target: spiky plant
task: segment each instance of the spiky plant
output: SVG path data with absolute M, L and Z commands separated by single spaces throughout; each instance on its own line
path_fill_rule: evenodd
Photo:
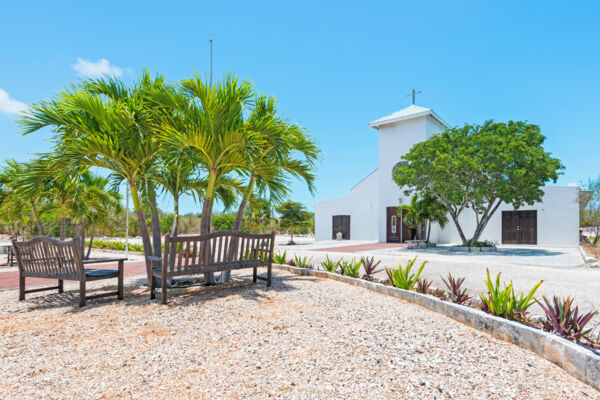
M 544 296 L 543 299 L 545 304 L 537 301 L 538 304 L 546 314 L 546 318 L 542 324 L 542 328 L 547 331 L 552 332 L 579 343 L 584 342 L 592 343 L 587 337 L 593 329 L 585 329 L 585 327 L 598 312 L 594 311 L 581 315 L 580 316 L 578 306 L 573 309 L 573 298 L 569 297 L 562 299 L 554 295 L 552 303 Z
M 381 260 L 380 260 L 376 262 L 374 256 L 370 257 L 361 257 L 361 263 L 363 267 L 364 273 L 363 278 L 365 279 L 372 280 L 373 276 L 377 273 L 381 271 L 381 269 L 378 270 L 377 268 L 381 262 Z
M 463 304 L 473 297 L 467 294 L 467 289 L 460 289 L 466 278 L 462 277 L 457 279 L 452 276 L 449 272 L 447 278 L 441 277 L 442 280 L 450 292 L 450 300 L 455 303 L 459 304 Z
M 432 283 L 431 279 L 429 281 L 423 278 L 421 278 L 417 281 L 416 290 L 418 293 L 427 294 L 429 293 L 429 289 Z
M 342 260 L 341 266 L 342 274 L 353 278 L 357 278 L 359 275 L 361 264 L 361 260 L 357 260 L 353 259 L 349 261 Z
M 387 269 L 387 273 L 393 285 L 399 288 L 407 290 L 411 290 L 415 285 L 419 279 L 422 272 L 427 262 L 428 261 L 423 262 L 416 273 L 412 274 L 410 273 L 412 268 L 416 261 L 417 257 L 416 257 L 408 261 L 406 267 L 403 269 L 400 263 L 397 269 Z
M 277 253 L 273 254 L 273 259 L 274 263 L 279 264 L 286 264 L 287 255 L 287 251 L 282 252 L 284 253 Z
M 323 266 L 323 270 L 328 272 L 335 273 L 340 266 L 342 260 L 341 258 L 336 262 L 330 259 L 328 255 L 327 254 L 325 259 L 321 264 L 322 268 Z

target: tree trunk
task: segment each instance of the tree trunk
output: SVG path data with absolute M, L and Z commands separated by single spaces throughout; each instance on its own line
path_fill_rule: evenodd
M 148 284 L 149 286 L 151 282 L 152 274 L 150 263 L 148 257 L 153 254 L 152 249 L 152 245 L 150 239 L 149 233 L 146 225 L 145 218 L 142 207 L 136 187 L 134 182 L 129 182 L 132 199 L 142 239 L 145 258 L 146 264 Z
M 59 239 L 61 240 L 65 240 L 66 232 L 66 218 L 64 217 L 62 217 L 60 223 L 60 234 Z
M 476 228 L 476 229 L 473 236 L 471 240 L 472 243 L 479 241 L 480 237 L 488 223 L 491 218 L 498 208 L 501 203 L 501 201 L 497 201 L 499 202 L 494 206 L 490 206 L 489 211 L 486 212 Z
M 205 197 L 203 207 L 201 221 L 201 234 L 206 234 L 210 233 L 211 221 L 211 206 L 212 202 L 209 197 Z M 205 284 L 210 285 L 214 285 L 217 283 L 213 272 L 209 272 L 204 274 L 204 278 Z M 210 251 L 214 251 L 216 249 L 210 249 Z M 208 257 L 209 259 L 212 257 Z
M 454 222 L 462 242 L 463 246 L 467 246 L 467 240 L 458 221 L 458 216 L 454 215 L 456 214 L 452 212 L 450 212 L 453 222 Z
M 153 251 L 153 255 L 160 258 L 162 253 L 161 238 L 160 219 L 156 202 L 156 194 L 154 188 L 149 188 L 149 199 L 151 214 L 151 225 L 152 233 Z
M 33 214 L 38 228 L 39 234 L 40 235 L 45 235 L 45 234 L 42 222 L 40 218 L 40 216 L 34 202 L 32 201 L 31 200 L 31 205 Z
M 240 231 L 242 222 L 243 222 L 243 216 L 248 202 L 244 197 L 241 202 L 239 207 L 238 210 L 233 228 L 234 231 Z
M 243 220 L 243 216 L 249 200 L 252 195 L 256 180 L 256 176 L 252 175 L 249 182 L 247 187 L 246 192 L 239 206 L 235 221 L 233 231 L 240 231 Z
M 171 238 L 175 238 L 178 236 L 179 216 L 179 197 L 176 195 L 173 196 L 174 204 L 174 216 L 170 234 Z M 170 248 L 168 260 L 170 266 L 175 257 L 175 246 L 171 246 Z M 173 281 L 170 277 L 167 282 L 168 287 L 171 287 Z
M 432 226 L 431 220 L 428 220 L 428 226 L 427 230 L 428 228 L 426 239 L 428 243 L 430 239 L 431 228 L 431 224 Z
M 92 227 L 92 232 L 90 238 L 90 240 L 85 258 L 85 259 L 89 259 L 91 252 L 94 238 L 95 232 L 95 226 Z
M 79 224 L 78 225 L 78 233 L 80 244 L 79 242 L 80 248 L 80 253 L 84 258 L 85 250 L 85 246 L 86 226 L 86 221 L 84 220 Z

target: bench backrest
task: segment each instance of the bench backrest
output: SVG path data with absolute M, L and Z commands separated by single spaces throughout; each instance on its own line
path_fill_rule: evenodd
M 172 237 L 165 235 L 165 244 L 163 262 L 167 267 L 168 275 L 194 274 L 204 272 L 229 269 L 235 269 L 241 265 L 266 266 L 272 261 L 275 234 L 251 234 L 235 231 L 220 231 L 203 235 L 191 235 Z
M 23 241 L 12 241 L 17 260 L 19 271 L 22 276 L 33 276 L 54 278 L 61 279 L 77 279 L 84 274 L 82 258 L 77 239 L 72 239 L 64 241 L 56 240 L 52 238 L 44 236 L 38 236 L 29 240 Z

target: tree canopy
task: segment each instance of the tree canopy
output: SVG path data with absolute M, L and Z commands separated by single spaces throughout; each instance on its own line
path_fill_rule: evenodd
M 542 187 L 549 181 L 556 181 L 564 168 L 560 161 L 544 150 L 543 145 L 545 137 L 540 131 L 540 126 L 521 121 L 497 122 L 490 120 L 480 125 L 466 125 L 449 129 L 413 146 L 404 157 L 405 163 L 400 164 L 393 173 L 395 182 L 404 189 L 405 194 L 431 194 L 445 207 L 455 224 L 463 244 L 467 245 L 468 241 L 459 222 L 459 217 L 466 208 L 474 211 L 476 222 L 476 228 L 471 237 L 472 242 L 478 241 L 489 220 L 503 202 L 510 204 L 516 209 L 541 200 L 544 193 Z

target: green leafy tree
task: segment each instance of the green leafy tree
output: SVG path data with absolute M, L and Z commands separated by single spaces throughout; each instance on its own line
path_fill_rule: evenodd
M 582 211 L 583 217 L 581 226 L 591 227 L 593 231 L 592 245 L 596 246 L 600 241 L 600 177 L 593 179 L 589 179 L 588 183 L 582 185 L 583 191 L 580 197 L 585 196 L 585 200 Z
M 215 230 L 219 231 L 222 230 L 229 230 L 233 229 L 234 224 L 235 220 L 235 216 L 230 214 L 225 214 L 221 215 L 213 216 L 212 220 L 212 224 Z
M 286 230 L 291 235 L 289 244 L 294 244 L 293 235 L 296 228 L 309 224 L 311 221 L 311 217 L 310 213 L 306 211 L 305 207 L 301 203 L 290 201 L 286 201 L 279 206 L 276 210 L 280 215 L 279 224 L 281 229 Z
M 487 224 L 502 202 L 510 204 L 516 209 L 541 200 L 545 183 L 549 181 L 555 181 L 564 168 L 558 159 L 552 157 L 543 147 L 545 137 L 540 132 L 539 126 L 519 121 L 510 121 L 506 123 L 498 123 L 491 120 L 481 125 L 469 125 L 450 129 L 415 145 L 411 149 L 404 157 L 406 164 L 398 166 L 394 172 L 394 179 L 399 186 L 405 189 L 405 194 L 431 194 L 444 206 L 454 223 L 464 246 L 469 242 L 459 222 L 459 217 L 467 207 L 474 211 L 476 226 L 470 242 L 478 241 Z

